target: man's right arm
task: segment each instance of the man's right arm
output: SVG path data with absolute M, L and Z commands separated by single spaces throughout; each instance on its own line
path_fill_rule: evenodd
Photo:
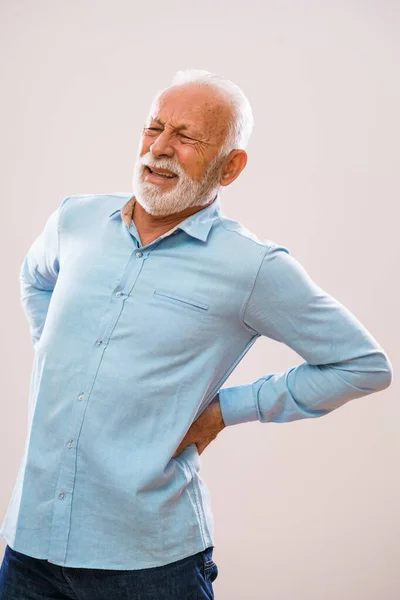
M 20 269 L 19 279 L 20 283 L 20 299 L 29 323 L 33 346 L 37 344 L 41 336 L 53 291 L 57 280 L 59 269 L 59 222 L 61 210 L 69 197 L 65 197 L 58 208 L 51 213 L 45 225 L 43 230 L 30 247 Z

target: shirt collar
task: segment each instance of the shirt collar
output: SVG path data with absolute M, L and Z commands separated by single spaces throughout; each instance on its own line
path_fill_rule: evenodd
M 191 236 L 206 242 L 210 230 L 215 220 L 221 213 L 220 195 L 218 192 L 215 200 L 210 204 L 192 215 L 191 215 L 177 225 L 176 227 L 181 229 Z M 122 217 L 122 213 L 125 207 L 130 203 L 134 204 L 136 200 L 134 196 L 130 196 L 128 200 L 125 200 L 121 207 L 114 210 L 109 214 L 109 218 L 117 216 Z

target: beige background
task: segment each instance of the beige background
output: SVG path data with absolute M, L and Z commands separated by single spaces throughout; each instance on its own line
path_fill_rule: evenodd
M 263 237 L 285 244 L 318 283 L 348 307 L 380 342 L 397 368 L 399 330 L 399 272 L 400 4 L 395 0 L 322 0 L 183 2 L 4 0 L 0 3 L 1 147 L 1 226 L 2 312 L 0 442 L 0 518 L 4 516 L 16 477 L 27 430 L 28 389 L 33 355 L 27 323 L 19 303 L 18 271 L 27 250 L 52 210 L 68 195 L 83 193 L 129 192 L 139 132 L 154 92 L 168 84 L 177 68 L 203 68 L 227 76 L 243 87 L 253 105 L 256 127 L 248 149 L 250 159 L 244 172 L 222 195 L 223 212 Z M 220 571 L 214 586 L 216 600 L 394 600 L 400 598 L 399 394 L 396 375 L 388 390 L 353 401 L 323 418 L 284 424 L 247 423 L 226 428 L 202 455 L 202 475 L 212 492 L 216 545 L 214 556 Z M 259 339 L 224 386 L 250 382 L 267 373 L 286 369 L 303 360 L 285 346 L 263 338 Z

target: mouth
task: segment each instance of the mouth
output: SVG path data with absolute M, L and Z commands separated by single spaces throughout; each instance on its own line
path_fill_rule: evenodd
M 176 174 L 164 169 L 159 169 L 151 168 L 145 165 L 144 173 L 146 180 L 155 181 L 164 181 L 162 182 L 173 180 L 179 178 Z

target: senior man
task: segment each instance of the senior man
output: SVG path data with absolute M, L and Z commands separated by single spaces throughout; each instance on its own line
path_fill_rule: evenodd
M 284 245 L 261 239 L 221 212 L 220 190 L 235 180 L 247 164 L 246 145 L 254 125 L 249 102 L 235 83 L 204 71 L 178 71 L 171 86 L 157 93 L 142 133 L 133 175 L 133 194 L 74 195 L 63 199 L 28 252 L 21 268 L 21 299 L 29 320 L 34 348 L 34 364 L 30 391 L 29 433 L 13 494 L 0 532 L 7 543 L 0 576 L 0 599 L 29 598 L 192 600 L 215 597 L 212 584 L 219 572 L 212 556 L 214 544 L 210 494 L 200 474 L 200 454 L 224 427 L 251 421 L 266 423 L 321 417 L 353 399 L 387 388 L 392 380 L 392 366 L 383 349 L 359 321 L 344 306 L 317 285 Z M 260 335 L 287 344 L 306 361 L 281 373 L 268 373 L 252 383 L 222 389 L 223 384 Z

